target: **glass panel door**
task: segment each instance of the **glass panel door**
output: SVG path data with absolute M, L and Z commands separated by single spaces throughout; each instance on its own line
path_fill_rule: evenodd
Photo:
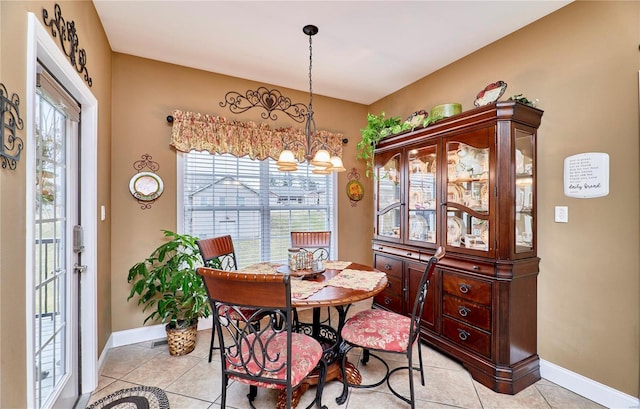
M 446 242 L 447 246 L 477 250 L 488 251 L 490 247 L 490 230 L 489 221 L 490 191 L 489 174 L 490 154 L 488 133 L 474 135 L 475 137 L 448 141 L 446 145 L 447 165 L 447 219 Z
M 52 78 L 42 73 L 40 77 L 41 86 L 37 91 L 35 109 L 36 156 L 35 161 L 36 184 L 35 191 L 34 237 L 33 306 L 34 314 L 33 321 L 34 345 L 33 356 L 35 367 L 35 407 L 71 407 L 79 397 L 78 293 L 78 276 L 74 274 L 74 263 L 80 259 L 73 251 L 73 246 L 70 242 L 72 227 L 79 219 L 78 208 L 78 171 L 72 167 L 77 163 L 79 106 L 68 97 L 60 96 Z
M 376 213 L 376 235 L 388 238 L 400 239 L 401 219 L 401 180 L 400 155 L 401 154 L 397 153 L 380 165 L 376 167 L 375 175 L 376 191 L 378 199 Z
M 418 149 L 412 149 L 408 151 L 408 182 L 409 186 L 408 205 L 408 219 L 407 240 L 423 243 L 436 243 L 436 208 L 437 210 L 436 190 L 437 164 L 436 159 L 437 145 L 431 145 L 426 147 L 422 147 Z
M 534 251 L 534 238 L 535 214 L 534 207 L 535 199 L 534 194 L 535 190 L 533 174 L 534 170 L 534 156 L 533 139 L 531 134 L 516 130 L 515 135 L 515 244 L 516 253 L 521 253 Z

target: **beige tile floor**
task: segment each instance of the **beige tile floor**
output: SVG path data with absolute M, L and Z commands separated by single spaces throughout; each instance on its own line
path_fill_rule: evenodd
M 170 355 L 166 344 L 154 346 L 152 341 L 114 348 L 110 350 L 100 376 L 98 386 L 90 398 L 89 404 L 120 389 L 142 385 L 161 387 L 166 392 L 172 409 L 220 408 L 221 383 L 219 374 L 220 358 L 216 351 L 211 363 L 208 362 L 208 348 L 210 340 L 210 329 L 198 332 L 196 349 L 186 356 L 174 357 Z M 473 380 L 467 371 L 458 363 L 423 344 L 422 347 L 426 385 L 421 386 L 419 374 L 415 374 L 416 396 L 416 407 L 420 409 L 453 408 L 478 409 L 594 409 L 603 407 L 544 379 L 513 396 L 496 393 Z M 356 409 L 401 408 L 409 406 L 390 393 L 385 384 L 373 389 L 358 389 L 350 391 L 347 403 L 339 406 L 334 399 L 341 394 L 342 386 L 338 381 L 330 381 L 325 387 L 323 394 L 323 404 L 329 408 Z M 228 387 L 227 407 L 240 409 L 249 408 L 246 396 L 249 387 L 233 381 Z M 382 365 L 373 359 L 364 367 L 359 361 L 360 350 L 353 350 L 349 361 L 358 364 L 363 377 L 363 383 L 381 378 Z M 277 392 L 260 388 L 254 405 L 259 408 L 275 408 Z M 392 378 L 392 384 L 399 391 L 408 391 L 407 371 L 399 371 Z M 407 362 L 403 356 L 383 355 L 392 368 Z M 312 401 L 315 389 L 310 389 L 302 398 L 297 408 L 305 407 Z M 417 360 L 417 350 L 413 353 Z

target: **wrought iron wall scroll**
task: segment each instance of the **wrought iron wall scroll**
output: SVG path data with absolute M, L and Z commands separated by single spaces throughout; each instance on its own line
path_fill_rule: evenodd
M 23 130 L 23 122 L 20 117 L 19 110 L 20 98 L 15 92 L 9 98 L 9 94 L 4 84 L 0 83 L 0 158 L 2 168 L 8 168 L 15 171 L 17 162 L 20 158 L 20 155 L 23 148 L 23 140 L 16 135 L 16 130 Z
M 261 113 L 261 118 L 266 119 L 277 120 L 277 116 L 273 111 L 281 111 L 297 122 L 302 123 L 306 119 L 308 108 L 306 104 L 300 103 L 292 104 L 291 99 L 282 95 L 280 91 L 276 89 L 269 90 L 264 87 L 260 87 L 255 90 L 247 90 L 244 95 L 234 91 L 228 92 L 225 96 L 225 100 L 219 103 L 221 107 L 229 106 L 230 111 L 235 114 L 239 114 L 256 107 L 264 109 L 266 112 Z
M 56 3 L 54 7 L 54 19 L 48 21 L 48 11 L 44 8 L 42 12 L 43 21 L 46 26 L 50 27 L 51 31 L 52 37 L 58 37 L 63 51 L 69 58 L 71 65 L 75 68 L 77 72 L 84 75 L 84 79 L 91 88 L 92 80 L 88 73 L 86 66 L 86 50 L 78 48 L 79 41 L 77 35 L 74 21 L 66 22 L 61 15 L 61 7 Z

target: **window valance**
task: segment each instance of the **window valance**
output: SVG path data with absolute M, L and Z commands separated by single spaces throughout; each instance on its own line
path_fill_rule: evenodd
M 273 129 L 266 123 L 244 122 L 229 119 L 219 116 L 173 110 L 173 124 L 170 145 L 183 152 L 194 150 L 221 154 L 228 153 L 237 157 L 248 156 L 253 159 L 262 160 L 269 157 L 276 160 L 288 141 L 288 148 L 292 150 L 298 161 L 303 162 L 305 153 L 306 139 L 303 129 L 289 127 L 285 128 Z M 315 137 L 318 141 L 312 141 L 310 146 L 317 146 L 323 143 L 335 154 L 341 157 L 342 151 L 342 134 L 318 130 Z

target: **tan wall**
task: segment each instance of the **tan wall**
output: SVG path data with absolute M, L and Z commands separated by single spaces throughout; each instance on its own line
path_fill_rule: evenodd
M 131 287 L 127 282 L 128 268 L 148 256 L 163 240 L 162 229 L 175 230 L 177 221 L 176 198 L 176 151 L 169 146 L 171 126 L 165 119 L 175 109 L 218 115 L 243 121 L 267 122 L 271 127 L 302 126 L 282 114 L 278 114 L 278 121 L 260 119 L 261 109 L 252 109 L 238 116 L 219 106 L 227 92 L 234 91 L 243 94 L 260 86 L 278 89 L 295 103 L 308 103 L 309 93 L 269 85 L 116 53 L 113 60 L 113 129 L 112 204 L 112 307 L 114 331 L 140 327 L 145 316 L 136 305 L 134 300 L 126 302 Z M 357 207 L 352 207 L 345 193 L 348 172 L 341 172 L 338 177 L 339 254 L 342 258 L 371 264 L 372 203 L 370 190 Z M 364 163 L 355 163 L 355 145 L 359 136 L 359 131 L 366 123 L 366 106 L 314 95 L 314 113 L 318 128 L 341 133 L 351 140 L 344 148 L 343 158 L 346 169 L 357 167 L 360 174 L 364 174 Z M 149 154 L 160 166 L 158 173 L 166 183 L 163 194 L 148 210 L 143 210 L 128 190 L 129 179 L 136 173 L 132 165 L 144 154 Z
M 0 408 L 26 408 L 26 368 L 27 352 L 25 346 L 26 329 L 25 314 L 25 277 L 29 272 L 25 272 L 25 230 L 26 154 L 34 147 L 26 146 L 16 170 L 0 169 L 0 184 L 2 191 L 0 199 L 0 320 Z M 111 81 L 111 50 L 91 1 L 59 1 L 65 21 L 75 21 L 80 47 L 87 51 L 87 67 L 93 80 L 92 92 L 99 101 L 98 122 L 98 199 L 101 204 L 109 204 Z M 0 80 L 7 88 L 10 93 L 17 93 L 21 101 L 20 114 L 25 124 L 25 129 L 17 134 L 25 140 L 25 132 L 31 118 L 26 118 L 26 68 L 27 12 L 33 12 L 41 22 L 42 9 L 46 8 L 52 17 L 55 1 L 0 1 L 0 74 Z M 111 332 L 110 279 L 110 232 L 108 223 L 98 223 L 98 350 L 102 350 Z
M 539 99 L 539 107 L 545 111 L 538 135 L 538 254 L 541 259 L 538 294 L 538 350 L 541 358 L 633 396 L 638 396 L 639 374 L 639 271 L 639 201 L 638 86 L 640 23 L 640 2 L 580 2 L 572 4 L 453 64 L 372 105 L 369 111 L 405 117 L 413 111 L 448 102 L 461 102 L 464 110 L 471 109 L 477 92 L 489 83 L 502 80 L 509 84 L 504 98 L 521 93 L 530 99 Z M 568 198 L 563 195 L 563 161 L 565 157 L 582 152 L 604 152 L 610 154 L 610 193 L 607 197 L 591 199 Z M 569 206 L 569 224 L 554 223 L 555 205 Z
M 446 102 L 459 102 L 469 110 L 478 91 L 491 81 L 504 80 L 509 84 L 507 95 L 523 93 L 529 98 L 540 98 L 539 105 L 545 112 L 539 134 L 539 255 L 542 259 L 539 283 L 538 345 L 542 358 L 628 394 L 638 396 L 639 232 L 638 70 L 640 66 L 638 51 L 640 2 L 576 2 L 368 107 L 321 97 L 313 97 L 318 127 L 344 133 L 350 140 L 344 151 L 345 167 L 355 167 L 363 176 L 364 164 L 354 162 L 355 148 L 367 111 L 405 117 L 413 111 Z M 92 91 L 99 101 L 98 204 L 107 206 L 107 221 L 98 224 L 98 347 L 101 352 L 111 332 L 141 326 L 143 316 L 134 304 L 125 302 L 129 288 L 125 277 L 130 266 L 147 255 L 161 241 L 161 228 L 176 229 L 175 152 L 168 146 L 170 127 L 164 119 L 175 108 L 232 117 L 218 105 L 227 91 L 245 91 L 261 84 L 114 53 L 112 82 L 109 47 L 92 5 L 86 1 L 61 3 L 64 18 L 75 21 L 94 85 Z M 26 407 L 26 359 L 23 291 L 24 285 L 25 164 L 23 159 L 15 171 L 0 170 L 0 407 Z M 0 2 L 0 81 L 25 101 L 25 69 L 26 11 L 32 11 L 39 17 L 44 6 L 52 13 L 54 2 Z M 562 196 L 562 161 L 568 155 L 591 151 L 607 152 L 611 157 L 611 185 L 609 197 L 594 199 L 572 199 Z M 366 197 L 354 208 L 343 194 L 348 175 L 339 175 L 339 252 L 342 257 L 369 263 L 372 213 L 371 183 L 365 179 Z M 126 188 L 134 170 L 131 164 L 146 152 L 157 161 L 167 190 L 150 210 L 141 210 Z M 553 223 L 553 206 L 569 205 L 569 224 Z M 274 86 L 297 102 L 307 101 L 308 94 Z M 237 119 L 263 121 L 251 111 Z

